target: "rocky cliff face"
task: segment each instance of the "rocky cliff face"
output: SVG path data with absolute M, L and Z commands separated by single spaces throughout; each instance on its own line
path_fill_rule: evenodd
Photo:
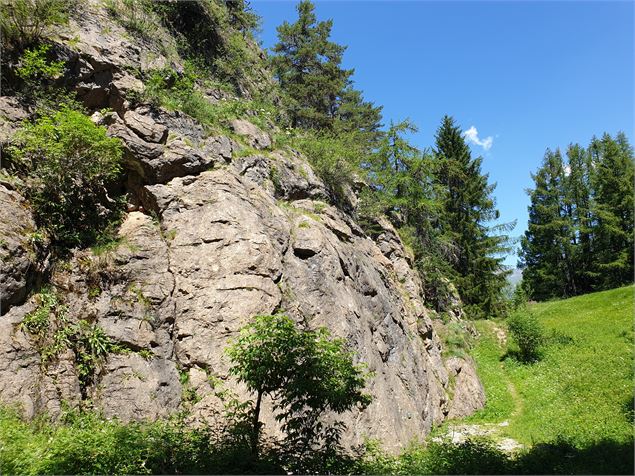
M 64 82 L 75 90 L 88 108 L 112 107 L 113 113 L 92 116 L 124 143 L 130 205 L 114 248 L 98 254 L 90 250 L 76 250 L 64 265 L 47 266 L 43 244 L 31 239 L 36 230 L 28 206 L 10 184 L 0 183 L 0 237 L 2 313 L 0 324 L 0 399 L 7 404 L 20 404 L 28 416 L 43 411 L 55 416 L 65 402 L 72 406 L 87 398 L 106 415 L 126 419 L 157 419 L 186 408 L 193 423 L 216 419 L 223 407 L 218 388 L 232 388 L 242 399 L 250 396 L 227 377 L 226 344 L 253 315 L 284 312 L 311 328 L 323 326 L 344 339 L 374 374 L 367 387 L 374 400 L 366 410 L 345 414 L 347 444 L 360 444 L 367 437 L 380 439 L 388 450 L 395 450 L 429 432 L 432 426 L 449 417 L 465 415 L 484 405 L 484 392 L 469 360 L 442 358 L 442 347 L 422 299 L 421 284 L 401 240 L 388 222 L 380 222 L 382 232 L 374 239 L 368 238 L 351 217 L 325 202 L 326 190 L 304 157 L 289 149 L 274 150 L 269 135 L 246 120 L 234 121 L 232 136 L 209 134 L 192 118 L 135 101 L 144 84 L 129 71 L 145 70 L 152 65 L 169 63 L 165 57 L 152 55 L 95 6 L 79 23 L 72 23 L 57 47 L 69 66 Z M 88 381 L 80 375 L 71 349 L 42 364 L 42 347 L 21 322 L 37 305 L 34 286 L 43 268 L 52 269 L 50 280 L 63 297 L 67 325 L 83 320 L 96 324 L 125 351 L 110 352 Z M 3 131 L 10 131 L 26 113 L 12 98 L 2 98 Z

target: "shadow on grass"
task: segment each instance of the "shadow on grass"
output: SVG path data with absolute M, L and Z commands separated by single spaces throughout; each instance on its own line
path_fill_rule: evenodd
M 543 356 L 542 350 L 532 354 L 522 354 L 518 349 L 509 348 L 499 359 L 500 362 L 503 362 L 507 360 L 511 360 L 517 363 L 525 365 L 530 365 L 539 362 Z
M 515 456 L 511 456 L 497 448 L 491 440 L 469 440 L 460 444 L 446 443 L 434 443 L 424 447 L 412 448 L 393 460 L 366 459 L 366 463 L 357 468 L 359 474 L 428 474 L 449 475 L 472 474 L 633 474 L 633 442 L 623 443 L 605 441 L 580 449 L 565 441 L 558 441 L 547 444 L 540 444 Z
M 633 441 L 622 443 L 607 440 L 596 443 L 585 448 L 577 448 L 565 441 L 559 441 L 552 443 L 536 445 L 530 450 L 519 456 L 516 462 L 516 470 L 520 474 L 634 474 L 634 450 Z

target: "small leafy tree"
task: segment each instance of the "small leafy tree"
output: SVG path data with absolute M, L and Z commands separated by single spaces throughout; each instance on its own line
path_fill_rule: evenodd
M 64 106 L 60 111 L 41 117 L 18 132 L 9 150 L 16 168 L 26 176 L 26 193 L 33 207 L 37 222 L 45 227 L 57 243 L 66 246 L 75 246 L 89 243 L 97 237 L 100 230 L 106 227 L 116 214 L 115 201 L 109 197 L 107 189 L 120 174 L 122 149 L 119 139 L 107 137 L 105 128 L 95 125 L 86 115 Z
M 522 361 L 529 362 L 537 360 L 540 356 L 540 350 L 545 341 L 544 332 L 537 318 L 531 312 L 520 310 L 511 315 L 507 320 L 507 324 L 510 332 L 519 349 L 519 355 Z
M 47 54 L 50 49 L 50 45 L 43 44 L 35 48 L 27 49 L 22 56 L 20 63 L 16 71 L 17 76 L 24 80 L 31 87 L 36 87 L 40 82 L 53 80 L 58 78 L 63 73 L 64 65 L 64 61 L 54 61 L 52 62 L 47 60 Z
M 25 50 L 20 57 L 14 74 L 21 80 L 19 94 L 26 102 L 31 103 L 41 116 L 55 112 L 65 106 L 78 111 L 81 107 L 73 92 L 57 86 L 56 81 L 63 76 L 65 69 L 65 61 L 56 60 L 50 45 L 46 44 L 41 45 Z
M 339 414 L 358 406 L 364 407 L 370 403 L 371 397 L 363 392 L 366 376 L 361 366 L 353 364 L 353 354 L 345 349 L 344 340 L 332 338 L 327 329 L 309 330 L 299 329 L 290 318 L 284 315 L 256 316 L 253 322 L 242 329 L 240 335 L 227 351 L 232 363 L 230 373 L 247 385 L 248 389 L 257 395 L 252 415 L 251 443 L 252 455 L 257 458 L 261 424 L 259 420 L 262 398 L 266 395 L 272 396 L 274 409 L 287 437 L 287 449 L 298 459 L 310 452 L 320 448 L 335 448 L 344 424 L 336 423 L 327 426 L 319 420 L 326 410 Z

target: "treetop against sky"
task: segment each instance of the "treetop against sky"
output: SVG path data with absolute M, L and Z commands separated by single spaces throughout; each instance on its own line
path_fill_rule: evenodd
M 495 192 L 502 221 L 519 220 L 513 235 L 520 236 L 526 228 L 528 198 L 524 190 L 533 185 L 529 174 L 536 171 L 548 147 L 566 149 L 568 144 L 578 142 L 585 147 L 593 135 L 623 131 L 633 143 L 634 63 L 633 39 L 634 7 L 631 1 L 582 2 L 531 2 L 501 1 L 490 2 L 368 1 L 316 1 L 317 19 L 333 19 L 332 40 L 347 47 L 343 62 L 344 67 L 356 69 L 353 78 L 357 88 L 363 90 L 366 99 L 383 106 L 384 124 L 409 117 L 420 129 L 411 139 L 420 148 L 430 147 L 443 114 L 451 114 L 462 127 L 475 155 L 484 156 L 483 169 L 497 185 Z M 255 0 L 250 4 L 262 18 L 261 40 L 265 48 L 271 48 L 277 41 L 276 27 L 286 20 L 292 23 L 297 17 L 294 1 Z M 516 256 L 509 256 L 506 263 L 516 264 Z

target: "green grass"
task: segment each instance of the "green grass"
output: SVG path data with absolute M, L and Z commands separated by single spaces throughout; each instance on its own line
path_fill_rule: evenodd
M 516 404 L 505 375 L 504 364 L 501 360 L 503 350 L 496 335 L 496 329 L 501 329 L 503 325 L 488 321 L 476 321 L 475 325 L 480 333 L 480 337 L 471 353 L 477 364 L 478 374 L 486 390 L 487 404 L 483 409 L 467 420 L 476 423 L 496 423 L 508 419 L 514 411 Z
M 475 323 L 481 335 L 472 353 L 476 361 L 479 374 L 485 387 L 488 400 L 486 407 L 467 420 L 473 423 L 498 423 L 507 419 L 509 426 L 499 428 L 499 436 L 513 438 L 529 447 L 539 447 L 543 445 L 567 445 L 569 451 L 583 453 L 585 458 L 600 457 L 599 451 L 610 455 L 609 447 L 616 448 L 614 456 L 622 461 L 607 461 L 609 472 L 617 472 L 628 465 L 632 468 L 633 420 L 633 286 L 563 300 L 530 305 L 528 310 L 536 315 L 548 338 L 548 344 L 543 347 L 540 360 L 532 364 L 523 364 L 515 359 L 513 343 L 502 344 L 497 334 L 505 326 L 504 322 L 480 321 Z M 583 471 L 588 470 L 586 466 L 577 466 Z
M 544 347 L 541 361 L 533 364 L 522 364 L 511 358 L 502 359 L 507 349 L 502 346 L 495 335 L 495 327 L 504 327 L 501 323 L 482 321 L 475 323 L 482 335 L 473 352 L 489 400 L 486 408 L 473 417 L 473 421 L 494 422 L 513 416 L 507 430 L 509 436 L 525 443 L 549 441 L 559 436 L 572 437 L 576 442 L 583 444 L 604 438 L 622 442 L 632 438 L 633 428 L 629 417 L 633 396 L 633 287 L 627 287 L 564 300 L 536 304 L 529 306 L 549 335 L 555 332 L 572 338 L 574 342 L 567 344 L 550 344 Z M 517 390 L 519 400 L 515 402 L 509 387 L 510 382 Z M 513 415 L 515 407 L 521 404 L 523 410 Z

